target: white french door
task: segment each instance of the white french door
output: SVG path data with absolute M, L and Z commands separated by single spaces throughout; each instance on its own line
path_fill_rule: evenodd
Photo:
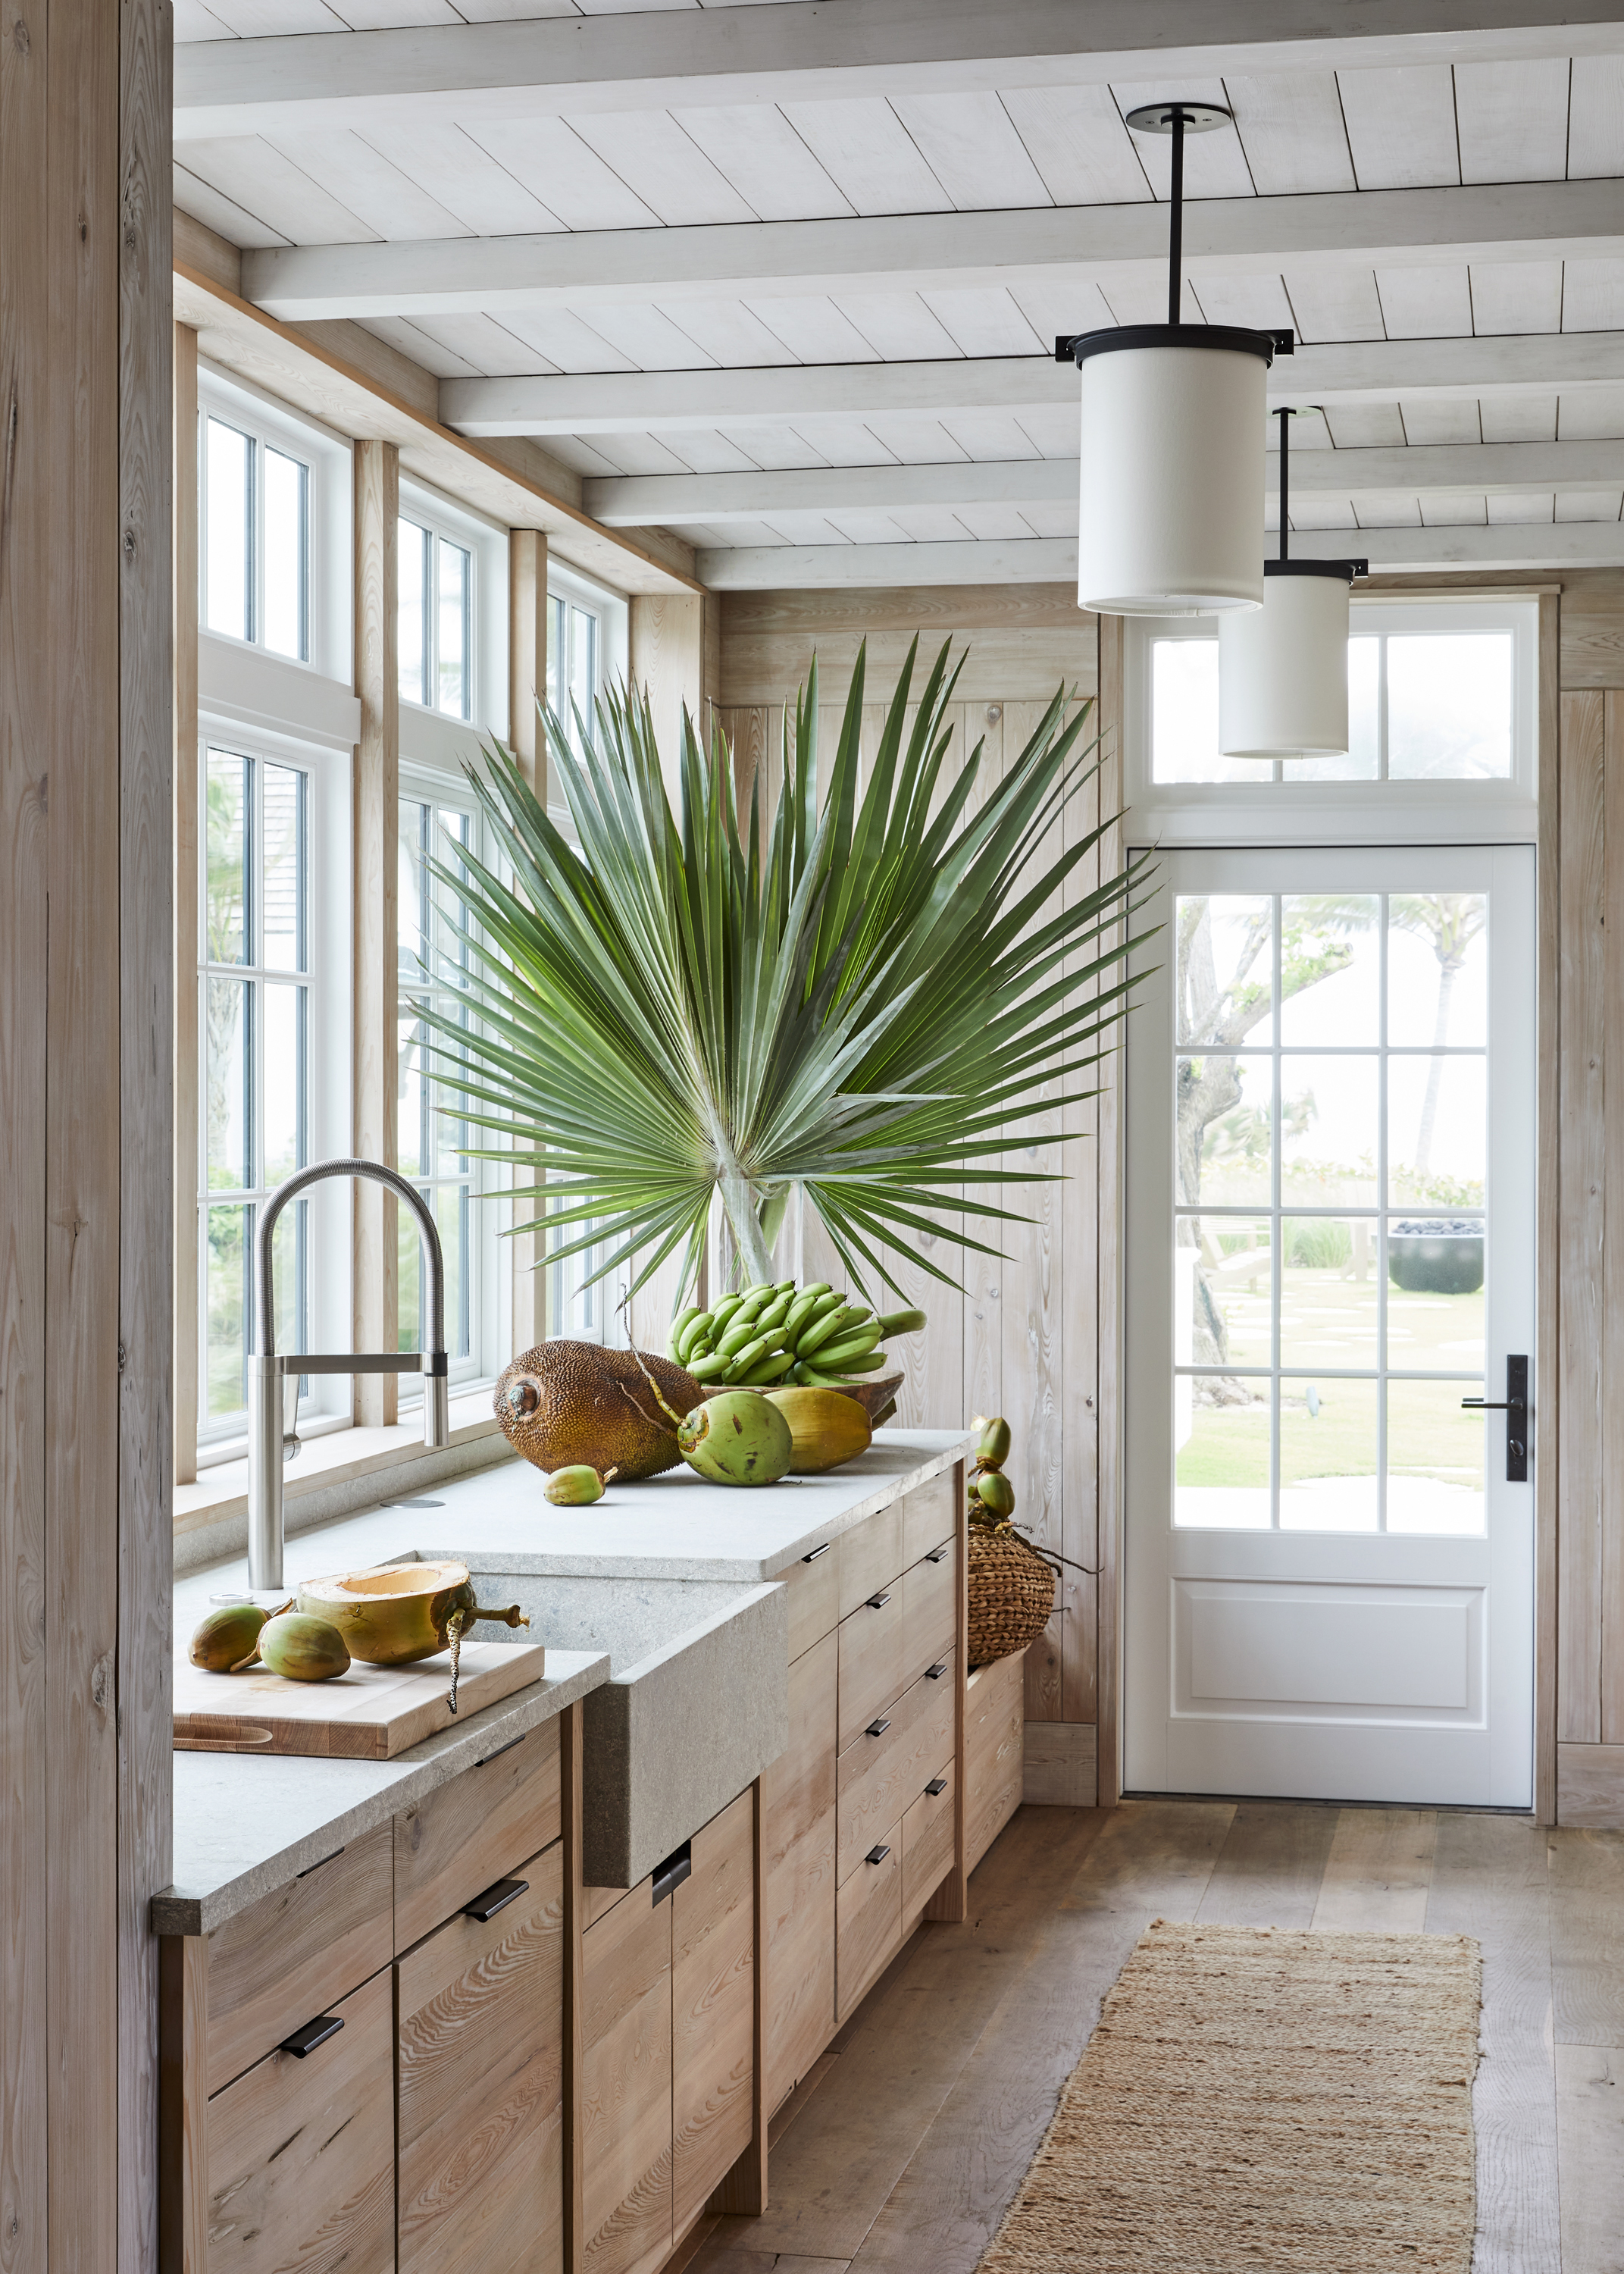
M 1534 1382 L 1535 878 L 1531 848 L 1402 848 L 1172 852 L 1161 860 L 1162 906 L 1127 1042 L 1125 1788 L 1522 1808 L 1532 1801 L 1533 1486 L 1507 1475 L 1515 1417 L 1462 1404 L 1507 1398 L 1507 1359 L 1525 1358 Z

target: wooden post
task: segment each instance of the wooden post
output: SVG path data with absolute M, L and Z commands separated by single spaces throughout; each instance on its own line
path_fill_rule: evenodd
M 359 440 L 354 444 L 354 681 L 361 705 L 361 737 L 355 752 L 353 787 L 353 1144 L 355 1155 L 397 1165 L 397 892 L 399 758 L 397 597 L 398 448 L 386 441 Z M 397 1209 L 394 1196 L 369 1178 L 353 1186 L 353 1348 L 384 1352 L 398 1348 Z M 394 1375 L 354 1377 L 353 1417 L 357 1426 L 390 1426 L 397 1419 L 397 1381 Z
M 752 2138 L 705 2203 L 706 2213 L 761 2217 L 769 2209 L 769 2148 L 770 2120 L 767 2038 L 768 1894 L 765 1850 L 766 1809 L 762 1780 L 758 1777 L 752 1787 L 753 1954 Z
M 547 546 L 545 531 L 516 528 L 509 532 L 508 742 L 529 782 L 545 805 L 547 794 L 547 757 L 536 706 L 545 699 L 548 629 Z M 526 1232 L 512 1239 L 512 1353 L 517 1355 L 545 1337 L 545 1273 L 539 1268 L 543 1236 Z M 533 1210 L 535 1203 L 520 1202 L 515 1221 L 523 1221 Z
M 1120 1728 L 1123 1450 L 1122 1280 L 1123 1115 L 1120 1051 L 1107 1057 L 1101 1065 L 1096 1113 L 1098 1219 L 1097 1441 L 1098 1481 L 1097 1801 L 1101 1807 L 1115 1807 L 1120 1796 Z M 1100 809 L 1101 817 L 1121 814 L 1123 802 L 1124 618 L 1103 616 L 1099 619 Z M 1099 871 L 1101 881 L 1120 870 L 1126 857 L 1120 822 L 1108 830 L 1100 845 Z
M 174 1429 L 176 1483 L 194 1482 L 199 1393 L 199 856 L 198 333 L 188 326 L 174 326 L 174 1153 L 175 1227 Z
M 1535 1494 L 1536 1517 L 1535 1738 L 1534 1785 L 1536 1818 L 1544 1825 L 1557 1818 L 1558 1604 L 1560 1515 L 1560 1419 L 1562 1290 L 1561 1158 L 1562 1069 L 1560 1051 L 1562 936 L 1561 910 L 1560 597 L 1549 592 L 1540 598 L 1538 768 L 1538 1072 L 1537 1190 L 1537 1253 L 1543 1261 L 1538 1277 Z
M 588 1920 L 583 1875 L 583 1706 L 580 1701 L 566 1707 L 560 1724 L 561 1815 L 564 1848 L 564 1956 L 563 1977 L 564 2079 L 564 2164 L 563 2274 L 582 2274 L 585 2257 L 583 2142 L 583 2071 L 584 1933 Z

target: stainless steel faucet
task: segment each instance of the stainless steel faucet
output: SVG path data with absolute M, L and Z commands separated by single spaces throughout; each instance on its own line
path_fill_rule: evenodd
M 249 1361 L 248 1555 L 251 1593 L 281 1593 L 283 1586 L 283 1465 L 286 1456 L 285 1390 L 287 1383 L 311 1374 L 398 1374 L 421 1371 L 424 1377 L 424 1444 L 440 1449 L 449 1442 L 448 1366 L 445 1333 L 443 1258 L 439 1233 L 427 1203 L 414 1186 L 385 1164 L 365 1159 L 342 1158 L 317 1163 L 284 1179 L 267 1201 L 257 1229 L 257 1346 Z M 422 1352 L 323 1354 L 275 1352 L 273 1236 L 278 1216 L 286 1203 L 319 1181 L 336 1177 L 371 1178 L 388 1187 L 416 1216 L 429 1281 L 428 1345 Z

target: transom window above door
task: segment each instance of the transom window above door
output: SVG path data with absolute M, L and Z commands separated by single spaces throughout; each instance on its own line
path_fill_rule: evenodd
M 1177 975 L 1173 1145 L 1176 1525 L 1201 1527 L 1477 1532 L 1483 1528 L 1485 1428 L 1461 1399 L 1484 1394 L 1488 907 L 1482 892 L 1332 892 L 1177 895 L 1172 912 Z

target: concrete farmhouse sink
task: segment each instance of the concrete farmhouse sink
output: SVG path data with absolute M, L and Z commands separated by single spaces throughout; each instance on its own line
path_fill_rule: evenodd
M 584 1699 L 583 1866 L 586 1883 L 613 1888 L 634 1886 L 749 1784 L 788 1744 L 786 1590 L 780 1585 L 623 1576 L 558 1576 L 512 1570 L 499 1555 L 463 1553 L 482 1601 L 518 1601 L 530 1619 L 530 1630 L 481 1629 L 490 1638 L 610 1654 L 612 1678 Z

